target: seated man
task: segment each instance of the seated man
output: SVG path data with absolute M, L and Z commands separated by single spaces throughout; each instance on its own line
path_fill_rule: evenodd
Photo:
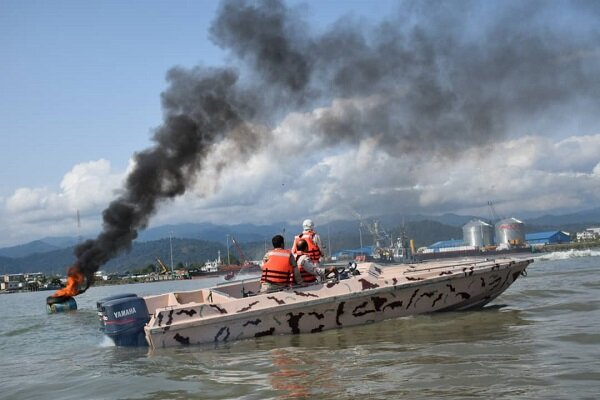
M 295 260 L 298 266 L 302 279 L 304 283 L 314 283 L 318 280 L 323 281 L 328 273 L 336 272 L 336 267 L 321 267 L 320 263 L 312 261 L 310 257 L 307 253 L 309 248 L 308 244 L 303 238 L 296 241 L 296 253 Z
M 273 291 L 292 286 L 295 283 L 299 284 L 303 282 L 295 260 L 290 250 L 284 250 L 284 239 L 282 235 L 277 235 L 272 238 L 273 249 L 265 254 L 262 267 L 261 284 L 260 292 L 266 292 Z

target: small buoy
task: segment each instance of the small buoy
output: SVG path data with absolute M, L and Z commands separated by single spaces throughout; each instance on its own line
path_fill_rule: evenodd
M 47 307 L 48 313 L 55 313 L 71 311 L 77 310 L 77 303 L 73 297 L 57 297 L 49 296 L 47 299 Z

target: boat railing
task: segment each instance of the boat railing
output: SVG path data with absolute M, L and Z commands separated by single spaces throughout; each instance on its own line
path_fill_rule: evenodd
M 403 272 L 403 274 L 411 274 L 418 273 L 427 272 L 435 270 L 440 270 L 445 269 L 443 270 L 455 269 L 468 266 L 471 267 L 481 267 L 490 265 L 494 265 L 495 260 L 484 260 L 482 261 L 472 261 L 463 263 L 451 264 L 446 264 L 438 266 L 433 267 L 421 268 L 417 268 L 416 269 L 414 265 L 410 265 L 409 269 Z

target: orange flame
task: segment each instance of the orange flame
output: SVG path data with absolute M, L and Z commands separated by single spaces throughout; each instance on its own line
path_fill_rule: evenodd
M 51 297 L 72 297 L 78 295 L 80 292 L 80 287 L 83 283 L 85 278 L 83 273 L 79 269 L 76 265 L 69 267 L 67 274 L 67 283 L 66 287 L 57 291 Z

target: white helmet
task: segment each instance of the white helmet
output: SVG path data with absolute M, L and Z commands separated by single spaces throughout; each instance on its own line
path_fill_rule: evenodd
M 312 220 L 308 219 L 307 219 L 305 220 L 304 220 L 302 225 L 304 230 L 307 231 L 307 230 L 311 230 L 314 228 L 314 224 Z

